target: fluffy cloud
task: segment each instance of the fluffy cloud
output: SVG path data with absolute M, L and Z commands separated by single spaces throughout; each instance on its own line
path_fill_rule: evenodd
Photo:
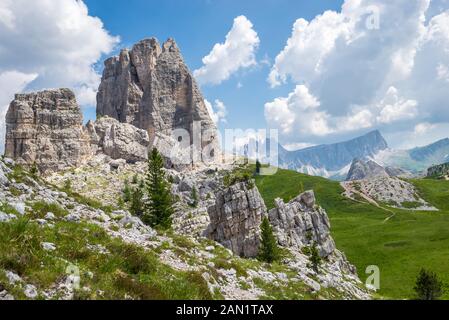
M 287 98 L 278 98 L 271 102 L 265 104 L 265 116 L 270 122 L 273 125 L 280 128 L 282 134 L 300 133 L 304 135 L 325 135 L 332 132 L 328 124 L 328 115 L 324 112 L 318 110 L 320 103 L 309 91 L 307 87 L 303 85 L 298 85 L 292 93 L 291 92 Z
M 216 43 L 210 53 L 202 59 L 204 65 L 201 68 L 194 71 L 194 75 L 201 84 L 218 84 L 228 79 L 234 73 L 243 68 L 247 68 L 256 64 L 255 53 L 260 41 L 256 32 L 254 31 L 252 23 L 244 16 L 235 17 L 232 28 L 226 36 L 225 43 Z
M 58 87 L 68 87 L 74 89 L 79 103 L 84 106 L 94 106 L 96 92 L 101 77 L 95 70 L 93 66 L 103 54 L 109 53 L 117 43 L 119 39 L 108 34 L 100 19 L 89 16 L 87 6 L 81 0 L 44 0 L 38 1 L 16 0 L 1 0 L 0 5 L 0 140 L 0 150 L 3 150 L 4 118 L 8 105 L 15 93 L 25 90 L 37 90 Z
M 319 124 L 314 130 L 296 113 L 293 120 L 286 112 L 292 108 L 280 107 L 279 102 L 290 98 L 278 98 L 264 106 L 268 123 L 276 125 L 283 133 L 286 141 L 303 140 L 305 136 L 315 136 L 314 142 L 320 142 L 318 137 L 329 134 L 351 136 L 366 128 L 376 127 L 391 133 L 396 127 L 406 135 L 414 132 L 415 126 L 421 123 L 434 123 L 449 122 L 449 109 L 444 107 L 447 103 L 449 96 L 449 12 L 448 3 L 444 1 L 414 0 L 383 1 L 379 0 L 345 0 L 341 12 L 327 11 L 311 20 L 298 19 L 294 24 L 291 36 L 283 49 L 277 56 L 268 78 L 270 85 L 276 87 L 290 82 L 307 87 L 310 94 L 319 101 L 319 106 L 314 109 L 314 114 L 321 115 Z M 275 103 L 283 115 L 272 113 Z
M 227 108 L 226 107 L 223 102 L 217 99 L 214 101 L 214 105 L 211 104 L 208 100 L 204 100 L 206 106 L 208 111 L 211 118 L 214 122 L 215 124 L 219 124 L 221 122 L 226 123 Z
M 406 100 L 403 98 L 399 97 L 397 89 L 394 87 L 390 87 L 387 92 L 385 99 L 381 101 L 380 106 L 380 111 L 379 115 L 377 119 L 380 123 L 386 123 L 386 124 L 401 120 L 413 119 L 417 114 L 417 107 L 418 103 L 414 100 Z
M 0 147 L 1 151 L 3 147 L 3 143 L 5 136 L 5 121 L 4 121 L 8 106 L 11 99 L 15 93 L 20 92 L 32 81 L 37 77 L 37 74 L 26 74 L 15 71 L 8 71 L 6 72 L 0 73 L 0 116 L 2 120 L 0 123 L 0 139 L 2 146 Z
M 3 0 L 0 4 L 0 72 L 13 70 L 27 74 L 38 74 L 36 78 L 27 88 L 31 90 L 54 87 L 69 87 L 75 89 L 81 104 L 86 105 L 95 105 L 95 92 L 98 86 L 100 77 L 93 67 L 103 54 L 109 53 L 118 41 L 118 38 L 110 36 L 99 19 L 88 15 L 88 7 L 81 1 L 75 0 L 48 0 L 38 1 L 16 0 Z
M 429 123 L 420 123 L 416 125 L 414 129 L 414 134 L 419 135 L 425 134 L 436 127 L 437 126 Z

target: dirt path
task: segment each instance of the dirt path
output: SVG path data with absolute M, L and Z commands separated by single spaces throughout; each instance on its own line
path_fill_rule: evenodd
M 358 195 L 369 203 L 389 213 L 390 215 L 382 222 L 384 223 L 388 222 L 391 219 L 396 216 L 396 213 L 379 205 L 379 203 L 375 200 L 362 192 L 359 191 L 354 188 L 352 183 L 345 182 L 341 182 L 340 184 L 344 189 L 345 190 L 342 195 L 356 202 L 361 203 L 366 203 L 366 202 L 358 200 L 351 196 L 352 194 L 356 194 Z

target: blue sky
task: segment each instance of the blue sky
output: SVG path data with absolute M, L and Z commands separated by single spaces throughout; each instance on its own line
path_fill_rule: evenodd
M 255 1 L 219 0 L 204 0 L 182 1 L 177 0 L 159 1 L 130 0 L 125 2 L 117 0 L 108 1 L 86 0 L 90 14 L 101 18 L 106 28 L 111 34 L 120 36 L 121 40 L 119 47 L 128 47 L 143 38 L 154 36 L 163 42 L 169 37 L 175 38 L 189 67 L 192 71 L 201 67 L 203 57 L 208 54 L 215 43 L 223 42 L 226 35 L 231 28 L 235 17 L 243 14 L 252 22 L 261 42 L 255 58 L 260 62 L 267 58 L 272 62 L 284 45 L 291 32 L 293 24 L 300 17 L 311 19 L 328 9 L 337 10 L 341 8 L 342 1 L 259 0 Z M 227 124 L 221 124 L 221 130 L 225 127 L 238 128 L 265 128 L 264 104 L 278 96 L 289 94 L 293 85 L 271 89 L 267 79 L 270 69 L 269 65 L 262 64 L 240 71 L 219 85 L 204 85 L 200 88 L 208 101 L 221 100 L 227 107 Z M 95 117 L 94 113 L 91 109 L 86 115 Z M 244 86 L 237 88 L 239 82 Z
M 158 1 L 130 0 L 126 1 L 72 0 L 1 0 L 0 8 L 0 140 L 5 131 L 4 115 L 15 93 L 62 87 L 73 89 L 87 119 L 95 118 L 95 98 L 101 75 L 104 59 L 144 38 L 154 36 L 162 42 L 169 37 L 175 38 L 189 67 L 195 75 L 221 129 L 228 128 L 278 128 L 281 144 L 294 148 L 346 140 L 378 128 L 393 148 L 407 148 L 425 145 L 449 136 L 449 0 L 243 0 L 170 0 Z

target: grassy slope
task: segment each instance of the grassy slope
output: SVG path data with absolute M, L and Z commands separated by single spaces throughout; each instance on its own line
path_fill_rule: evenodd
M 392 209 L 397 215 L 386 222 L 383 221 L 392 214 L 368 204 L 360 204 L 344 198 L 341 194 L 343 190 L 337 182 L 317 177 L 313 177 L 286 170 L 279 170 L 276 175 L 257 177 L 256 183 L 268 207 L 272 209 L 275 197 L 280 197 L 287 201 L 294 197 L 301 191 L 311 189 L 315 191 L 318 201 L 327 211 L 331 220 L 333 236 L 339 249 L 343 251 L 351 262 L 356 265 L 360 278 L 364 281 L 367 276 L 364 271 L 368 265 L 378 265 L 381 272 L 381 295 L 388 298 L 412 298 L 415 278 L 421 267 L 429 268 L 438 273 L 445 282 L 449 285 L 449 181 L 423 180 L 413 180 L 423 197 L 442 210 L 438 213 L 420 212 Z M 444 297 L 449 299 L 449 292 Z
M 144 248 L 124 242 L 118 238 L 112 238 L 98 225 L 85 222 L 74 223 L 60 220 L 70 212 L 57 204 L 40 201 L 27 202 L 30 209 L 23 217 L 10 205 L 0 202 L 0 211 L 18 216 L 15 220 L 0 223 L 0 292 L 4 288 L 17 299 L 26 299 L 23 290 L 24 283 L 10 284 L 4 271 L 11 271 L 21 276 L 26 283 L 36 286 L 39 291 L 54 289 L 54 285 L 65 281 L 67 274 L 67 267 L 73 265 L 80 269 L 80 288 L 90 288 L 75 291 L 74 299 L 125 299 L 130 297 L 134 299 L 179 299 L 183 300 L 202 299 L 223 299 L 222 294 L 216 290 L 210 292 L 207 284 L 202 275 L 204 271 L 216 279 L 222 277 L 217 269 L 235 270 L 238 277 L 249 277 L 249 270 L 266 270 L 273 273 L 280 272 L 285 273 L 290 280 L 285 284 L 277 285 L 257 277 L 253 278 L 254 284 L 265 292 L 261 298 L 266 299 L 343 299 L 342 294 L 332 288 L 324 288 L 318 293 L 313 293 L 308 286 L 300 281 L 293 281 L 297 274 L 282 264 L 274 263 L 270 265 L 251 259 L 244 259 L 234 256 L 221 246 L 216 246 L 213 241 L 202 239 L 198 242 L 193 242 L 191 238 L 176 234 L 171 230 L 163 235 L 167 238 L 155 247 Z M 159 254 L 169 250 L 183 262 L 201 268 L 197 271 L 178 271 L 161 262 Z M 80 203 L 108 211 L 109 207 L 104 207 L 100 202 L 82 196 L 66 189 L 64 191 Z M 28 183 L 28 173 L 17 166 L 8 177 L 18 182 Z M 41 226 L 33 219 L 44 218 L 49 211 L 56 216 L 52 227 L 48 225 Z M 53 251 L 45 251 L 42 246 L 43 241 L 54 243 L 57 248 Z M 199 258 L 197 248 L 212 254 L 210 258 Z M 105 254 L 95 251 L 90 245 L 100 245 L 109 253 Z M 238 283 L 241 289 L 249 289 L 248 283 L 242 280 Z M 215 246 L 213 252 L 205 248 L 210 246 Z M 41 294 L 37 299 L 45 299 Z

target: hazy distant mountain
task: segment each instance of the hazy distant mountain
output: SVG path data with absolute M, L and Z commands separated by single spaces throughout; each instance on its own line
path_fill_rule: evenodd
M 429 167 L 443 163 L 449 162 L 449 139 L 444 139 L 431 144 L 427 146 L 415 148 L 410 150 L 400 150 L 390 149 L 386 141 L 378 130 L 375 130 L 357 138 L 343 142 L 316 146 L 294 151 L 288 151 L 279 144 L 278 155 L 278 164 L 280 167 L 293 170 L 311 175 L 320 176 L 337 180 L 342 180 L 346 179 L 352 163 L 354 159 L 366 160 L 373 160 L 379 165 L 384 167 L 391 176 L 405 176 L 410 173 L 417 174 L 424 174 Z
M 387 149 L 382 151 L 375 155 L 374 160 L 380 164 L 386 166 L 394 166 L 415 173 L 424 173 L 429 167 L 447 162 L 449 161 L 449 139 L 443 139 L 427 146 L 415 148 L 410 150 L 397 150 Z
M 365 158 L 372 158 L 381 151 L 388 149 L 388 144 L 377 129 L 363 136 L 347 141 L 339 143 L 325 145 L 321 145 L 295 151 L 289 151 L 279 145 L 279 166 L 312 175 L 317 175 L 339 180 L 345 179 L 352 162 L 356 158 L 362 159 Z

